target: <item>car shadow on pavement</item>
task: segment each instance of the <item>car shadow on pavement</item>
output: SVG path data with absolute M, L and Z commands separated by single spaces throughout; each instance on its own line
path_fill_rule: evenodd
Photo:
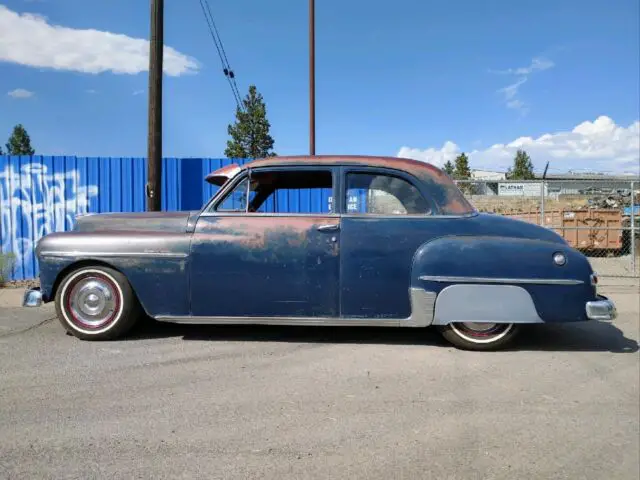
M 584 351 L 622 353 L 634 353 L 639 351 L 638 341 L 626 337 L 622 331 L 614 324 L 602 322 L 592 321 L 593 322 L 535 325 L 525 325 L 513 347 L 513 350 L 548 351 Z
M 130 340 L 153 338 L 181 337 L 183 340 L 192 341 L 233 342 L 274 342 L 344 344 L 437 345 L 448 345 L 435 329 L 421 329 L 374 327 L 348 327 L 298 326 L 254 325 L 196 325 L 163 323 L 149 320 L 134 329 L 126 338 Z
M 149 320 L 143 322 L 125 338 L 129 340 L 180 337 L 184 340 L 190 340 L 220 342 L 281 342 L 304 343 L 417 345 L 452 347 L 434 328 L 420 329 L 415 328 L 355 327 L 274 326 L 256 325 L 192 325 L 163 323 Z M 504 351 L 583 351 L 625 353 L 636 353 L 639 349 L 637 341 L 626 337 L 622 331 L 612 324 L 597 322 L 591 322 L 582 324 L 542 325 L 525 325 L 511 347 Z

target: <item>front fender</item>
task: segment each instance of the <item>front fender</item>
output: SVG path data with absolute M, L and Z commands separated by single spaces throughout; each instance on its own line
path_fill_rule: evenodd
M 586 320 L 585 302 L 595 299 L 595 288 L 590 284 L 593 271 L 586 257 L 567 245 L 541 240 L 499 237 L 449 236 L 439 238 L 423 244 L 417 251 L 414 257 L 411 275 L 411 286 L 438 294 L 435 307 L 434 323 L 445 324 L 454 321 L 488 321 L 534 323 L 541 321 L 554 322 Z M 560 251 L 568 258 L 565 266 L 558 266 L 553 261 L 553 255 Z
M 42 238 L 37 245 L 36 252 L 40 268 L 40 280 L 44 301 L 54 301 L 57 286 L 64 275 L 79 265 L 99 264 L 111 267 L 119 271 L 127 278 L 146 313 L 152 316 L 164 314 L 185 315 L 189 314 L 189 246 L 190 236 L 185 233 L 174 233 L 136 232 L 124 234 L 120 232 L 63 232 L 48 235 Z

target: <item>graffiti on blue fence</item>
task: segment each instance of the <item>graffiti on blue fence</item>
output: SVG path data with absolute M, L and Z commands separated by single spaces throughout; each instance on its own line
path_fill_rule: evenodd
M 98 195 L 98 186 L 82 184 L 78 170 L 69 170 L 61 172 L 50 173 L 46 165 L 35 163 L 24 164 L 18 169 L 11 163 L 7 163 L 4 169 L 0 171 L 0 195 L 2 252 L 12 252 L 15 257 L 15 267 L 19 269 L 23 261 L 33 254 L 33 248 L 41 237 L 51 232 L 71 229 L 76 215 L 87 213 L 90 199 Z

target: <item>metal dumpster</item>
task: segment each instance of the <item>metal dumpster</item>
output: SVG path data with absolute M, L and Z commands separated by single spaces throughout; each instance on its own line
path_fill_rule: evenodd
M 615 253 L 620 251 L 623 245 L 622 212 L 618 209 L 565 209 L 561 210 L 544 211 L 544 226 L 557 232 L 573 247 L 580 250 L 606 250 Z M 541 213 L 538 209 L 525 212 L 507 212 L 502 215 L 540 225 L 541 221 Z

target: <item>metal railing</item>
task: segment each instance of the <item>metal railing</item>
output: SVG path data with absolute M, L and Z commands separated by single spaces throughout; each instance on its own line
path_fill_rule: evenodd
M 542 180 L 455 180 L 459 187 L 479 211 L 507 216 L 543 226 L 557 232 L 573 247 L 585 253 L 600 276 L 621 277 L 640 277 L 640 177 L 611 177 L 603 175 L 599 178 L 554 178 Z

